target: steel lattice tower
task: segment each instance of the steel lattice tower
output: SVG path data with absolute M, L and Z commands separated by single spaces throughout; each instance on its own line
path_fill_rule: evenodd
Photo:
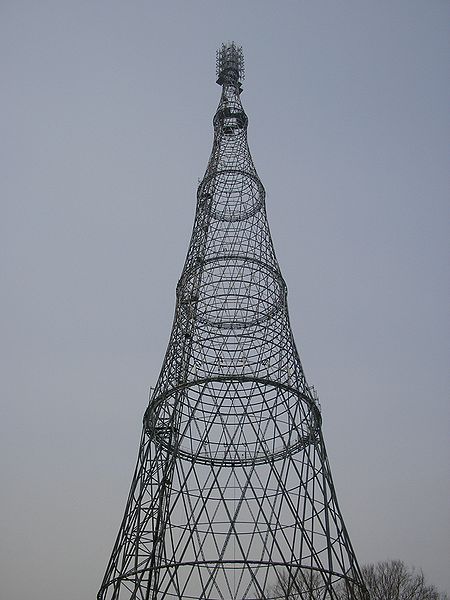
M 195 222 L 184 269 L 178 284 L 174 323 L 164 362 L 145 415 L 137 465 L 120 529 L 97 600 L 160 600 L 164 599 L 229 600 L 257 600 L 273 598 L 357 599 L 366 597 L 361 574 L 338 506 L 321 431 L 321 415 L 316 395 L 307 383 L 289 324 L 286 286 L 276 259 L 266 217 L 264 188 L 255 170 L 247 143 L 247 118 L 240 100 L 243 65 L 242 49 L 232 44 L 223 45 L 217 54 L 217 83 L 223 88 L 214 121 L 214 144 L 206 172 L 198 188 Z

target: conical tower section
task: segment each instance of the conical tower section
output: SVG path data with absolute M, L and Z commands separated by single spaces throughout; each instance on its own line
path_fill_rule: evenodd
M 182 600 L 354 599 L 366 598 L 361 574 L 338 506 L 323 440 L 318 402 L 305 377 L 289 324 L 286 287 L 275 255 L 266 216 L 264 188 L 256 172 L 247 143 L 247 117 L 240 99 L 244 72 L 242 50 L 233 43 L 222 46 L 217 55 L 217 82 L 223 90 L 214 119 L 214 144 L 206 172 L 198 188 L 195 222 L 186 260 L 177 288 L 177 302 L 171 336 L 160 374 L 146 411 L 137 465 L 119 534 L 97 600 Z

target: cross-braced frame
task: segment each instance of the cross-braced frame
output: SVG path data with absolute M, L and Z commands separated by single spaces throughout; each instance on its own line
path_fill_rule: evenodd
M 214 144 L 206 172 L 198 188 L 196 217 L 188 253 L 178 286 L 175 319 L 162 369 L 146 410 L 137 466 L 120 531 L 97 599 L 102 600 L 157 600 L 179 598 L 188 600 L 359 599 L 366 597 L 358 565 L 338 506 L 321 431 L 321 415 L 315 391 L 307 384 L 289 324 L 286 286 L 274 253 L 265 210 L 265 191 L 255 170 L 247 143 L 247 118 L 240 100 L 244 65 L 241 49 L 228 43 L 217 52 L 217 82 L 223 89 L 214 120 Z

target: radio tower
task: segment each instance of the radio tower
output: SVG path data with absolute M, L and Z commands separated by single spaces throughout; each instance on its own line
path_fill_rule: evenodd
M 184 268 L 177 287 L 175 317 L 167 352 L 144 418 L 138 460 L 121 527 L 97 598 L 101 600 L 182 600 L 366 599 L 365 587 L 337 502 L 321 430 L 321 415 L 317 397 L 306 381 L 289 323 L 286 286 L 276 259 L 266 217 L 264 188 L 254 167 L 247 142 L 247 117 L 240 100 L 244 70 L 242 49 L 233 43 L 223 45 L 217 54 L 217 82 L 223 90 L 214 119 L 214 144 L 205 175 L 198 188 L 195 222 Z

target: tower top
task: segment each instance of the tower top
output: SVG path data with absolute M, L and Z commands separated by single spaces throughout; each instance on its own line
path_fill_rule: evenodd
M 239 87 L 245 76 L 243 51 L 241 46 L 237 46 L 233 41 L 222 45 L 216 52 L 216 65 L 217 83 L 220 85 L 239 85 Z

